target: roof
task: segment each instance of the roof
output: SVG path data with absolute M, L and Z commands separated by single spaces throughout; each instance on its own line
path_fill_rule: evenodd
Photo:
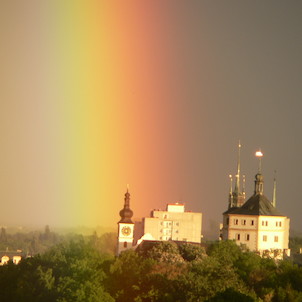
M 237 208 L 238 207 L 231 208 L 225 212 L 223 213 L 226 214 L 252 215 L 275 216 L 286 216 L 282 214 L 272 205 L 272 204 L 265 195 L 261 194 L 255 194 L 249 198 L 241 207 Z

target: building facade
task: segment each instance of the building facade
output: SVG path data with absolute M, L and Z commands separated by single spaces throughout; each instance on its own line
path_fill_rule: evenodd
M 145 238 L 148 234 L 150 239 L 158 241 L 164 241 L 168 240 L 193 242 L 200 243 L 202 235 L 202 213 L 186 212 L 184 204 L 178 203 L 168 204 L 166 210 L 167 211 L 157 210 L 153 210 L 151 213 L 151 217 L 144 218 L 144 234 Z

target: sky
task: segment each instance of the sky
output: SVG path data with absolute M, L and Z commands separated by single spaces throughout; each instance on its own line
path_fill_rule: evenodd
M 258 164 L 254 154 L 260 148 L 263 153 L 262 170 L 264 177 L 264 194 L 271 200 L 275 170 L 277 182 L 277 209 L 291 218 L 291 229 L 302 231 L 301 216 L 302 148 L 302 92 L 301 88 L 302 70 L 302 1 L 216 1 L 178 0 L 156 1 L 32 0 L 2 0 L 0 6 L 0 225 L 97 226 L 115 227 L 124 202 L 124 195 L 128 183 L 135 218 L 147 217 L 152 209 L 164 209 L 167 203 L 184 201 L 187 210 L 203 213 L 203 230 L 216 230 L 228 205 L 229 174 L 235 174 L 237 166 L 237 144 L 241 141 L 241 168 L 246 177 L 247 196 L 252 195 Z

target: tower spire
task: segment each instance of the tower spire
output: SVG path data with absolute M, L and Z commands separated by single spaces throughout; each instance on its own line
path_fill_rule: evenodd
M 239 139 L 238 148 L 238 156 L 237 169 L 236 180 L 234 192 L 237 193 L 241 192 L 240 191 L 240 163 L 241 147 L 240 141 Z
M 229 175 L 230 180 L 230 184 L 229 199 L 229 208 L 233 207 L 233 193 L 232 189 L 233 183 L 232 175 Z
M 276 206 L 276 169 L 274 172 L 273 190 L 273 193 L 272 204 L 275 208 Z
M 124 204 L 124 208 L 120 211 L 119 215 L 120 213 L 121 220 L 118 222 L 133 223 L 131 217 L 133 216 L 133 212 L 130 208 L 130 194 L 128 188 L 128 184 L 127 186 L 127 192 L 125 193 Z
M 246 178 L 245 180 L 245 175 L 243 175 L 243 179 L 242 192 L 244 198 L 244 200 L 246 195 L 245 190 L 245 184 Z
M 241 176 L 241 146 L 242 146 L 239 139 L 238 148 L 238 154 L 237 169 L 237 173 L 235 176 L 235 183 L 234 190 L 233 192 L 231 187 L 229 197 L 229 207 L 241 207 L 245 201 L 245 196 L 244 187 L 242 191 L 240 184 Z M 245 186 L 245 178 L 243 175 L 243 186 Z M 230 174 L 231 186 L 232 187 L 232 177 Z

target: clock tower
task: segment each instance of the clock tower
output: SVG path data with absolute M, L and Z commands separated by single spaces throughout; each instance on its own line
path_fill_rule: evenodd
M 124 207 L 119 213 L 121 218 L 119 222 L 118 223 L 118 238 L 117 253 L 118 255 L 123 251 L 128 249 L 132 247 L 133 243 L 134 225 L 133 221 L 131 219 L 132 215 L 133 217 L 133 212 L 130 208 L 130 194 L 127 188 L 127 192 L 125 194 L 124 203 Z

